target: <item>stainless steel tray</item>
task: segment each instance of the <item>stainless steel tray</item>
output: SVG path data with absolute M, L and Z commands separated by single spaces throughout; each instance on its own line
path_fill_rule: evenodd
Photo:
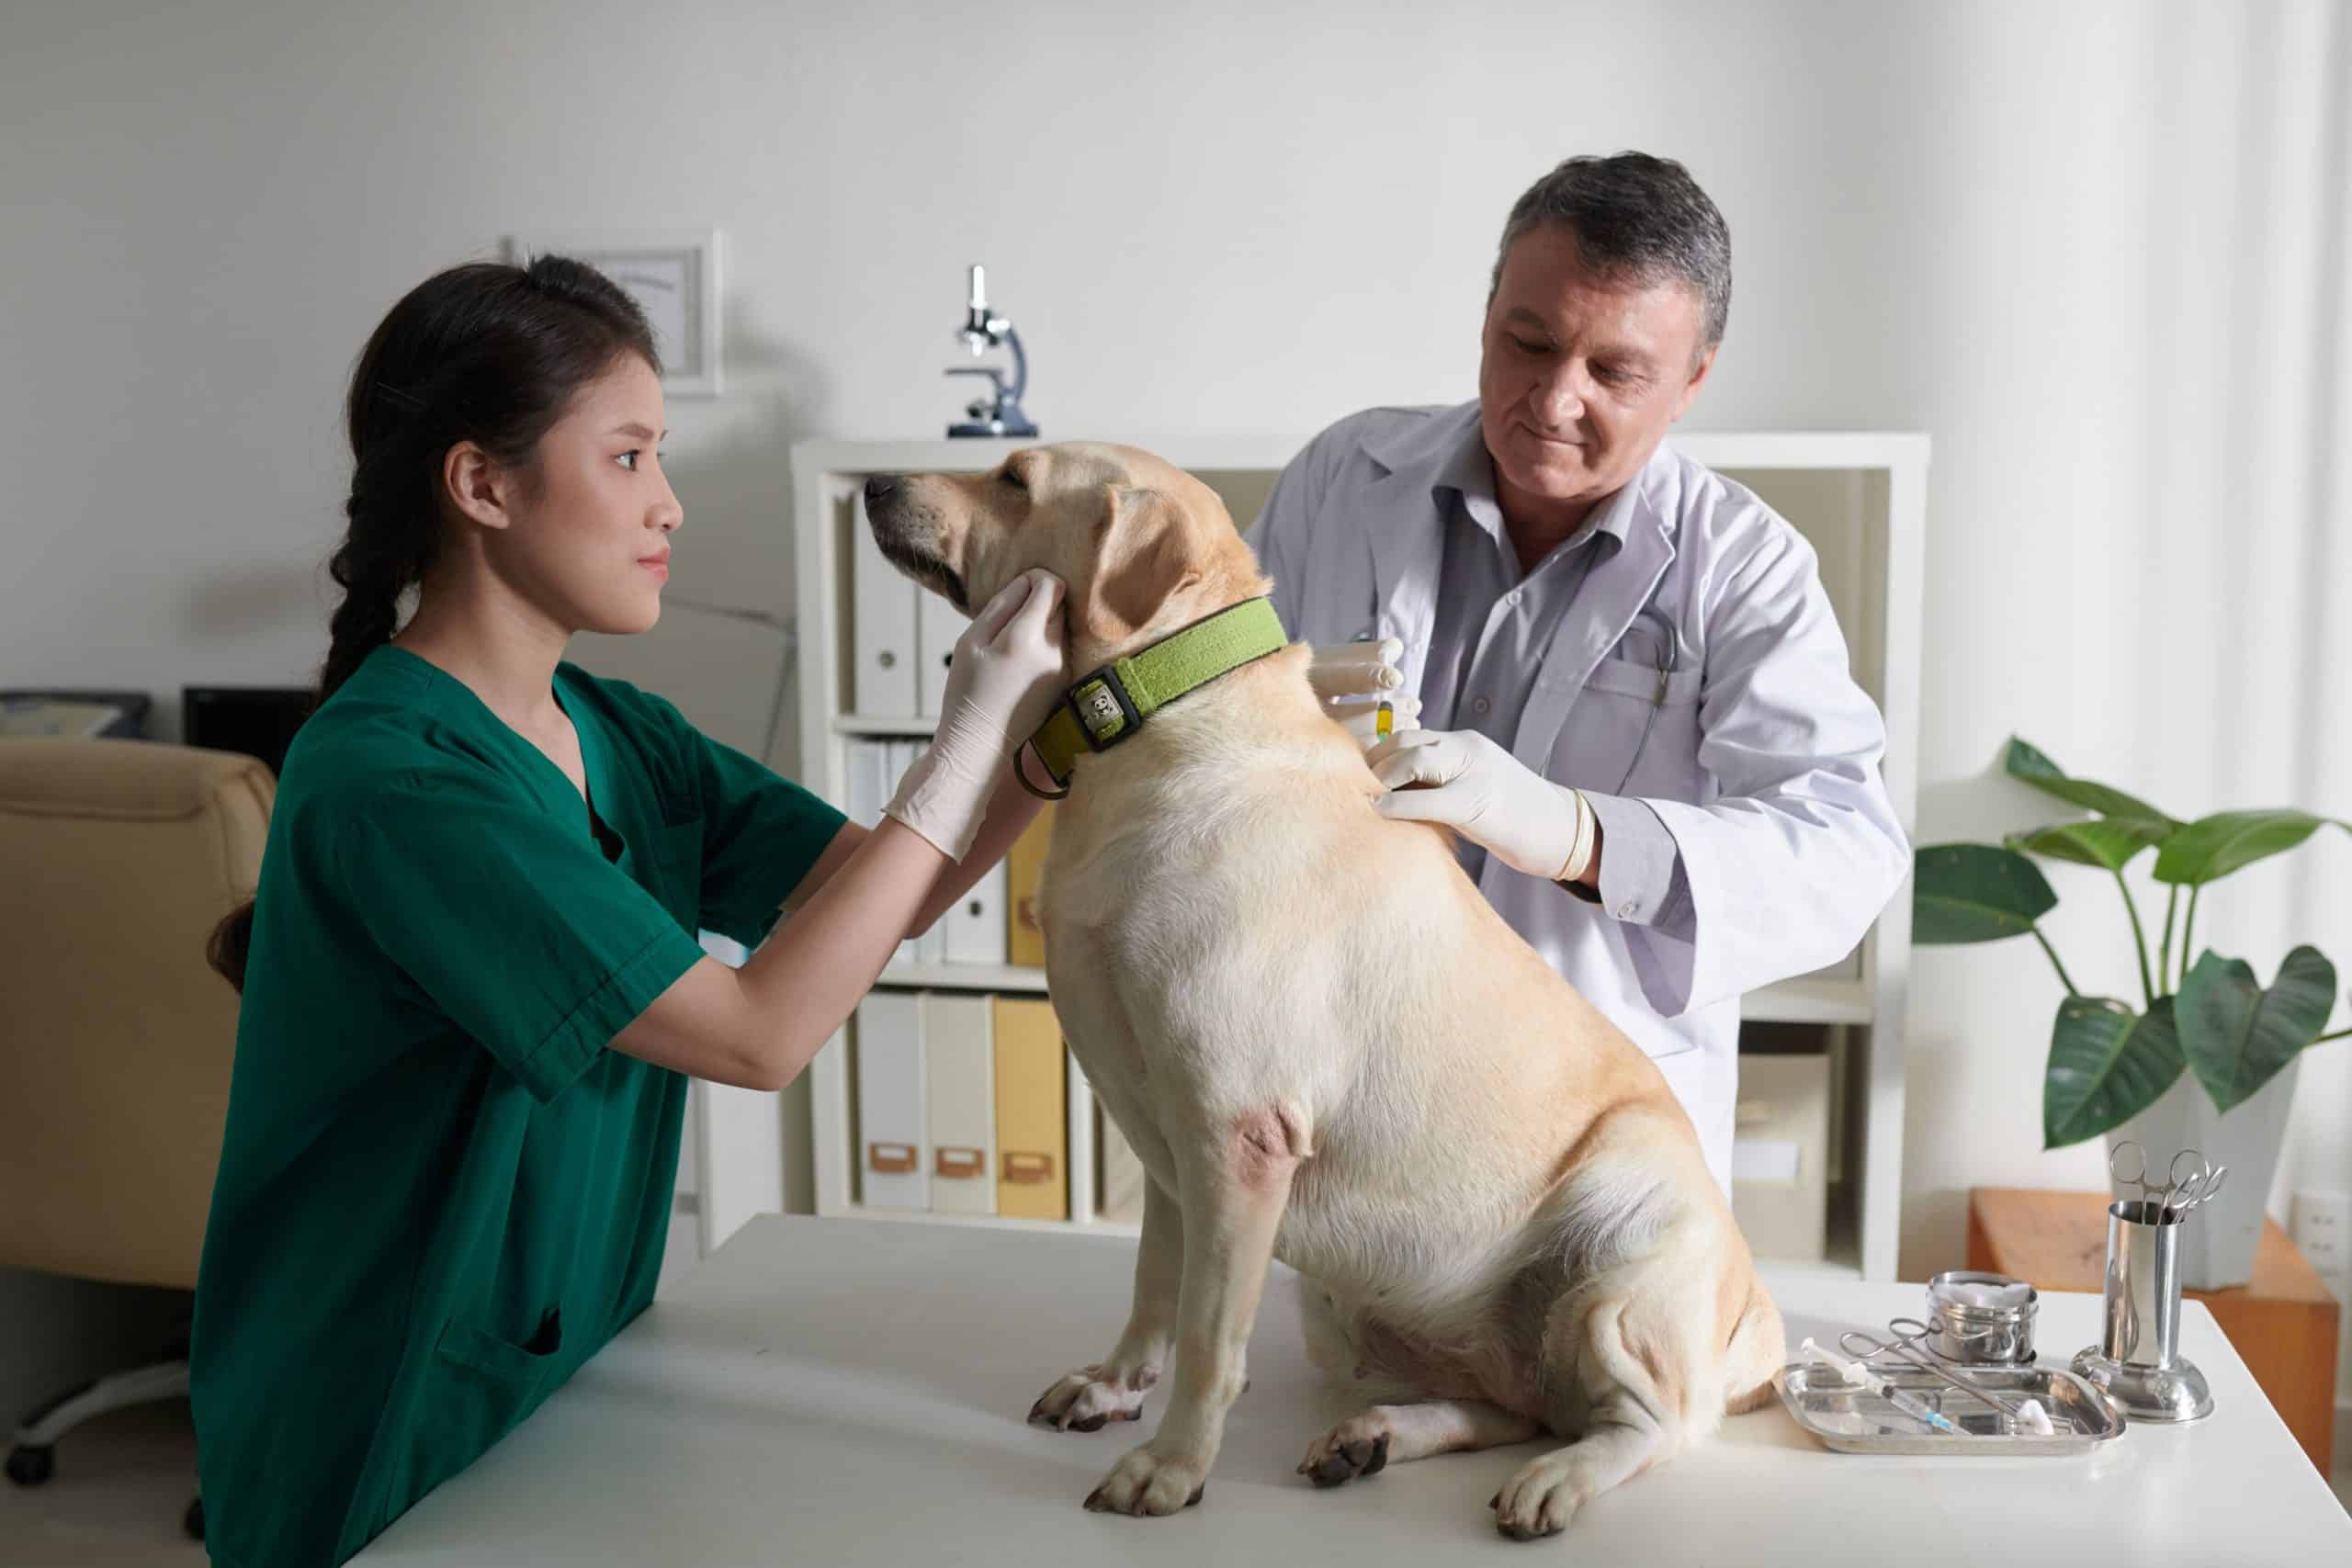
M 1801 1427 L 1825 1446 L 1841 1452 L 1970 1456 L 2076 1454 L 2089 1452 L 2121 1434 L 2125 1419 L 2107 1394 L 2064 1370 L 2045 1367 L 1968 1368 L 1962 1375 L 2011 1398 L 2033 1397 L 2041 1399 L 2056 1430 L 2051 1436 L 2013 1431 L 1998 1407 L 1954 1389 L 1927 1371 L 1898 1366 L 1881 1368 L 1895 1387 L 1916 1397 L 1962 1428 L 1958 1436 L 1935 1431 L 1894 1406 L 1878 1393 L 1842 1382 L 1833 1368 L 1792 1361 L 1777 1372 L 1774 1382 L 1784 1405 Z

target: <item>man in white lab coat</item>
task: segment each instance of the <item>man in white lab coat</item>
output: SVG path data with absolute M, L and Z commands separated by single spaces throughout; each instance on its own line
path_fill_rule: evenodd
M 1484 323 L 1478 400 L 1455 408 L 1366 410 L 1330 426 L 1288 464 L 1250 534 L 1291 637 L 1315 644 L 1317 685 L 1342 699 L 1392 682 L 1425 728 L 1402 730 L 1369 752 L 1387 815 L 1451 824 L 1481 892 L 1538 952 L 1655 1059 L 1695 1123 L 1712 1171 L 1729 1190 L 1741 994 L 1847 956 L 1904 878 L 1910 852 L 1879 774 L 1884 723 L 1849 673 L 1847 650 L 1805 539 L 1751 493 L 1661 443 L 1703 386 L 1724 329 L 1731 282 L 1728 231 L 1714 205 L 1678 163 L 1629 153 L 1563 163 L 1522 195 L 1505 223 Z M 1339 645 L 1363 638 L 1396 638 L 1396 664 L 1385 671 Z

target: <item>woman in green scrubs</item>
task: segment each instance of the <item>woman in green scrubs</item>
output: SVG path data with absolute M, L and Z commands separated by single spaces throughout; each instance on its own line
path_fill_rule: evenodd
M 991 601 L 957 644 L 939 735 L 873 831 L 691 727 L 666 700 L 561 660 L 574 632 L 636 633 L 654 625 L 681 511 L 655 452 L 665 422 L 653 339 L 632 300 L 588 266 L 544 256 L 526 268 L 471 264 L 433 277 L 394 306 L 358 360 L 345 410 L 355 464 L 322 699 L 286 758 L 255 900 L 215 934 L 214 959 L 244 991 L 228 1120 L 197 1294 L 191 1370 L 208 1542 L 214 1562 L 250 1568 L 339 1563 L 502 1437 L 650 1303 L 662 1264 L 689 1076 L 772 1090 L 790 1081 L 846 1018 L 902 938 L 953 905 L 1030 822 L 1035 801 L 1005 783 L 1012 751 L 1056 701 L 1061 679 L 1059 583 L 1031 573 Z M 703 954 L 702 928 L 758 946 L 741 971 Z

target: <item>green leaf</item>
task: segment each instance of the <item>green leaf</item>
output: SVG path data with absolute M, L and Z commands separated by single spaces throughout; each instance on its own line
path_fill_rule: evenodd
M 2214 881 L 2260 859 L 2295 848 L 2323 826 L 2332 823 L 2352 832 L 2352 824 L 2290 808 L 2222 812 L 2205 817 L 2185 826 L 2164 842 L 2152 875 L 2161 883 L 2197 885 Z
M 2058 901 L 2044 877 L 2030 859 L 2008 849 L 1982 844 L 1954 843 L 1922 847 L 1915 854 L 1914 944 L 1950 944 L 1988 942 L 2026 933 Z
M 2069 997 L 2061 1001 L 2054 1022 L 2045 1080 L 2043 1108 L 2045 1149 L 2052 1149 L 2097 1136 L 2138 1114 L 2172 1087 L 2187 1066 L 2174 1016 L 2175 998 L 2161 997 L 2146 1015 L 2136 1015 L 2123 1003 L 2106 998 Z
M 2062 800 L 2111 818 L 2132 818 L 2175 826 L 2177 820 L 2136 797 L 2106 785 L 2068 776 L 2042 751 L 2013 735 L 2006 757 L 2006 771 L 2012 776 Z
M 2225 1112 L 2250 1097 L 2321 1033 L 2333 1009 L 2335 972 L 2332 964 L 2313 947 L 2301 944 L 2285 956 L 2273 987 L 2263 990 L 2249 964 L 2206 950 L 2188 975 L 2177 996 L 2177 1019 L 2182 1050 L 2219 1111 Z
M 2146 819 L 2121 818 L 2058 824 L 2007 837 L 2004 843 L 2012 849 L 2098 867 L 2111 872 L 2120 870 L 2146 847 L 2162 842 L 2173 829 L 2162 822 Z

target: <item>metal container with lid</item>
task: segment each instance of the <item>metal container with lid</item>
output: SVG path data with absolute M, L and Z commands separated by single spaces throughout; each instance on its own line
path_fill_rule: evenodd
M 1938 1274 L 1928 1283 L 1929 1348 L 1941 1358 L 1962 1365 L 2029 1366 L 2034 1363 L 2034 1328 L 2039 1295 L 2030 1284 L 1996 1273 L 1973 1270 L 1952 1270 Z

